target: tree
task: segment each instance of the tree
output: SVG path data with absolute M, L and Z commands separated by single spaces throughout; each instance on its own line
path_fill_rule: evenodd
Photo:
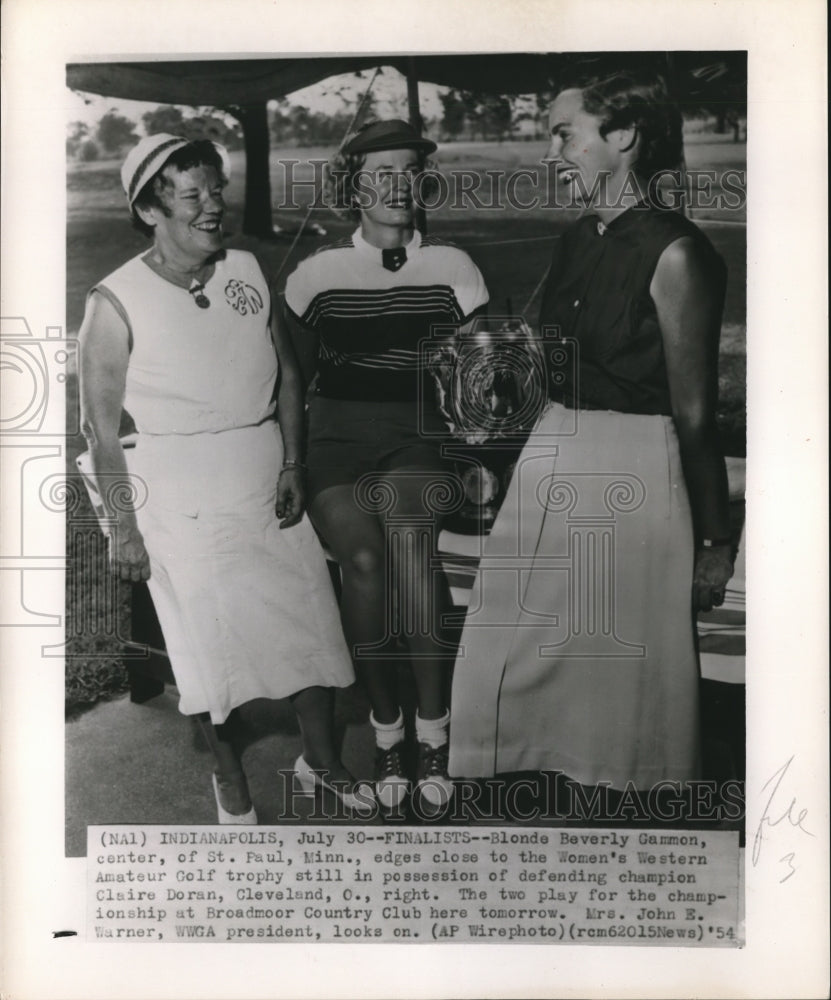
M 242 138 L 239 126 L 229 126 L 221 115 L 212 107 L 201 109 L 201 113 L 185 116 L 180 108 L 172 105 L 162 105 L 142 115 L 142 121 L 148 136 L 164 132 L 182 136 L 190 140 L 208 139 L 221 143 L 230 149 L 238 149 L 242 147 Z
M 312 119 L 312 115 L 309 109 L 302 105 L 292 105 L 290 109 L 289 116 L 292 132 L 292 136 L 299 145 L 306 145 L 309 140 L 309 136 L 311 129 Z
M 82 142 L 78 151 L 78 158 L 83 162 L 91 162 L 97 160 L 100 154 L 98 145 L 91 139 L 87 139 Z
M 96 138 L 103 149 L 110 153 L 116 153 L 126 146 L 131 146 L 138 142 L 138 137 L 135 133 L 135 123 L 111 109 L 99 120 L 96 133 Z
M 463 90 L 459 92 L 460 100 L 464 109 L 464 117 L 474 137 L 478 134 L 480 138 L 484 138 L 484 131 L 481 118 L 481 109 L 480 107 L 481 95 L 475 92 Z
M 511 99 L 503 96 L 490 94 L 478 91 L 460 91 L 459 100 L 463 109 L 464 116 L 474 135 L 478 135 L 482 140 L 495 138 L 501 142 L 512 128 L 513 108 Z
M 182 111 L 178 107 L 171 105 L 161 105 L 141 116 L 147 136 L 162 133 L 181 134 L 184 118 Z
M 76 121 L 69 124 L 67 131 L 66 147 L 67 155 L 72 156 L 77 155 L 84 140 L 88 137 L 89 131 L 87 124 L 81 121 Z
M 289 109 L 288 101 L 284 98 L 281 98 L 276 101 L 276 106 L 269 109 L 269 125 L 271 137 L 275 144 L 281 144 L 291 139 L 291 120 L 288 113 Z
M 483 95 L 479 103 L 479 117 L 485 134 L 489 139 L 494 137 L 501 143 L 506 135 L 511 131 L 512 123 L 512 103 L 507 97 L 496 95 Z
M 243 141 L 240 125 L 229 126 L 223 118 L 209 110 L 205 113 L 185 118 L 180 128 L 180 134 L 190 140 L 208 139 L 215 142 L 220 143 L 229 149 L 242 149 Z
M 439 95 L 443 110 L 441 126 L 445 134 L 451 139 L 457 138 L 463 130 L 465 122 L 465 105 L 455 90 L 451 89 L 445 93 Z
M 711 115 L 716 117 L 715 131 L 720 134 L 732 129 L 734 141 L 738 141 L 741 121 L 747 118 L 747 53 L 740 51 L 720 53 L 716 60 L 702 52 L 700 59 L 705 60 L 687 68 L 682 89 L 680 82 L 681 76 L 678 64 L 679 57 L 670 53 L 666 55 L 667 74 L 671 92 L 676 95 L 685 117 L 698 114 Z

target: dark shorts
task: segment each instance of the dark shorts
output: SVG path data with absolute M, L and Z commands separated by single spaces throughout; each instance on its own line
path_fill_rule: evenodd
M 317 396 L 312 399 L 309 409 L 309 438 L 306 461 L 308 466 L 307 494 L 309 502 L 322 491 L 333 486 L 355 483 L 366 473 L 405 468 L 442 472 L 449 467 L 441 455 L 441 445 L 447 434 L 447 427 L 434 409 L 420 408 L 417 402 L 371 402 L 331 399 Z

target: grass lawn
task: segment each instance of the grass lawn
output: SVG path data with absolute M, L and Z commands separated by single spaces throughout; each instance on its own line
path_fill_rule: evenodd
M 576 213 L 554 208 L 525 211 L 517 207 L 486 207 L 499 198 L 497 175 L 516 170 L 538 171 L 537 180 L 524 176 L 516 186 L 516 199 L 527 204 L 535 197 L 545 202 L 544 173 L 539 163 L 547 145 L 540 142 L 456 143 L 441 147 L 436 155 L 440 169 L 475 171 L 483 180 L 477 191 L 482 208 L 470 199 L 456 207 L 450 204 L 428 215 L 429 232 L 452 240 L 468 251 L 481 269 L 490 291 L 492 313 L 519 312 L 534 326 L 539 308 L 540 284 L 549 263 L 552 241 Z M 70 165 L 67 180 L 67 332 L 74 337 L 82 321 L 86 292 L 96 281 L 149 246 L 145 238 L 130 227 L 116 161 L 100 162 Z M 720 398 L 718 421 L 726 454 L 745 455 L 746 343 L 746 237 L 743 211 L 721 212 L 710 209 L 693 213 L 729 266 L 720 360 Z M 232 153 L 232 177 L 226 194 L 228 246 L 256 252 L 267 275 L 281 274 L 276 285 L 281 291 L 295 263 L 321 246 L 351 232 L 353 224 L 336 218 L 324 207 L 313 208 L 309 219 L 326 228 L 326 236 L 303 235 L 287 261 L 294 236 L 287 233 L 267 242 L 241 234 L 244 181 L 244 155 Z M 67 705 L 70 712 L 91 703 L 103 692 L 117 693 L 125 688 L 118 639 L 100 632 L 94 636 L 77 638 L 77 656 L 67 657 Z M 287 180 L 308 181 L 314 176 L 310 161 L 326 159 L 330 149 L 272 149 L 271 169 L 273 224 L 295 229 L 313 197 L 311 186 L 295 183 L 297 210 L 285 210 Z M 103 615 L 99 582 L 106 569 L 103 558 L 89 559 L 94 547 L 75 535 L 71 520 L 68 524 L 68 559 L 78 571 L 68 573 L 67 628 L 71 634 L 78 624 Z M 745 146 L 693 135 L 686 144 L 687 163 L 689 170 L 715 170 L 719 178 L 725 170 L 745 168 Z M 74 459 L 86 446 L 78 435 L 67 440 L 68 472 L 74 473 Z M 128 628 L 128 588 L 117 588 L 118 615 Z M 77 377 L 70 375 L 67 386 L 67 406 L 77 408 Z M 287 171 L 286 161 L 301 161 Z

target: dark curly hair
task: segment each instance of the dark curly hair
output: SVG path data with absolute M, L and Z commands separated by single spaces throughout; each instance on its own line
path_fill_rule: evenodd
M 604 136 L 617 129 L 636 128 L 639 140 L 638 154 L 634 167 L 640 175 L 648 177 L 660 172 L 677 168 L 682 160 L 683 153 L 682 116 L 679 108 L 671 99 L 664 79 L 659 74 L 640 74 L 628 71 L 623 71 L 602 77 L 597 76 L 578 78 L 561 89 L 577 89 L 581 90 L 584 111 L 601 118 L 600 134 Z
M 360 221 L 360 209 L 358 203 L 359 193 L 356 179 L 362 170 L 366 160 L 366 153 L 344 154 L 341 147 L 330 158 L 325 169 L 323 201 L 336 215 L 356 221 Z M 417 201 L 426 201 L 439 190 L 439 186 L 435 175 L 439 169 L 436 161 L 417 150 L 419 169 L 419 179 L 415 192 Z M 368 122 L 358 132 L 376 123 Z
M 171 214 L 161 197 L 162 192 L 171 187 L 170 181 L 164 176 L 164 169 L 173 165 L 178 171 L 185 171 L 197 166 L 206 166 L 215 168 L 223 186 L 227 183 L 221 156 L 213 142 L 209 140 L 195 140 L 173 152 L 160 168 L 142 187 L 132 203 L 131 216 L 133 227 L 146 236 L 153 238 L 154 228 L 141 219 L 136 209 L 159 208 L 166 216 Z

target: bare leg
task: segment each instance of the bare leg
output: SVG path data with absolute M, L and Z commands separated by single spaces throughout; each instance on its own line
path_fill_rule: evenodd
M 340 760 L 340 756 L 334 740 L 334 689 L 318 686 L 311 686 L 296 693 L 290 699 L 297 715 L 302 737 L 304 758 L 309 766 L 314 770 L 327 773 L 328 780 L 352 782 L 352 777 Z
M 399 709 L 394 664 L 385 659 L 365 658 L 356 655 L 356 648 L 381 642 L 388 634 L 388 589 L 384 532 L 375 517 L 359 508 L 354 499 L 353 486 L 349 484 L 325 489 L 314 500 L 310 509 L 310 516 L 338 562 L 343 576 L 341 615 L 344 633 L 358 673 L 370 699 L 374 716 L 381 723 L 392 723 L 398 718 Z
M 390 471 L 387 477 L 396 494 L 395 521 L 387 524 L 387 532 L 395 532 L 394 584 L 399 594 L 407 596 L 410 627 L 406 628 L 406 639 L 417 689 L 419 715 L 424 719 L 437 719 L 445 715 L 448 700 L 447 683 L 451 652 L 441 622 L 452 607 L 449 587 L 445 574 L 437 568 L 437 543 L 440 526 L 438 516 L 425 504 L 425 492 L 431 484 L 442 481 L 441 474 L 404 468 Z
M 208 713 L 200 713 L 197 717 L 206 740 L 215 760 L 215 770 L 221 803 L 228 812 L 239 815 L 246 813 L 251 807 L 251 799 L 241 761 L 241 741 L 240 722 L 237 714 L 234 710 L 223 724 L 217 725 L 212 724 Z

